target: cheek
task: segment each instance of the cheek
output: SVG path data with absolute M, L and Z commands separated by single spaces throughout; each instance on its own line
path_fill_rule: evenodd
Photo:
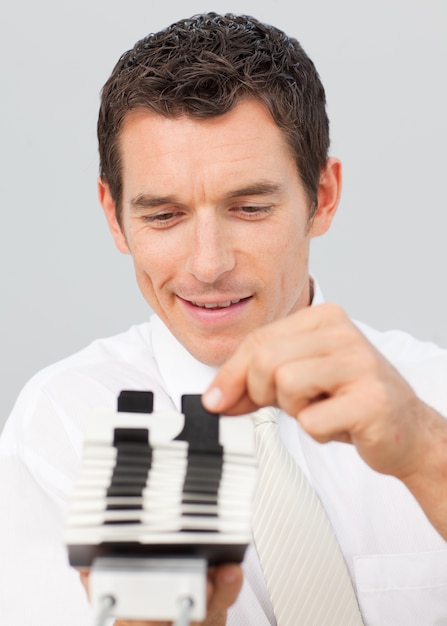
M 308 272 L 309 240 L 305 237 L 295 237 L 286 241 L 279 257 L 276 261 L 277 281 L 277 287 L 280 291 L 280 297 L 286 307 L 293 306 L 298 298 L 300 298 L 303 289 L 307 283 Z
M 270 256 L 274 272 L 276 269 L 278 276 L 299 276 L 307 265 L 309 250 L 309 238 L 303 233 L 299 227 L 295 226 L 295 228 L 290 227 L 283 237 L 272 238 L 270 250 Z
M 139 283 L 150 281 L 154 289 L 161 288 L 164 284 L 175 276 L 182 264 L 180 255 L 181 245 L 172 245 L 172 243 L 168 238 L 158 237 L 146 237 L 144 238 L 135 238 L 131 247 L 131 251 Z

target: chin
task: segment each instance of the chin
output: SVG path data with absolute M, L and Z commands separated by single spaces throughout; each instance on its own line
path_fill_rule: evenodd
M 213 346 L 207 346 L 205 345 L 198 349 L 196 345 L 191 349 L 186 346 L 188 350 L 197 360 L 206 365 L 214 367 L 219 367 L 234 353 L 237 347 L 240 342 L 235 343 L 231 342 L 231 344 L 225 343 L 225 345 Z M 202 342 L 206 344 L 206 341 Z

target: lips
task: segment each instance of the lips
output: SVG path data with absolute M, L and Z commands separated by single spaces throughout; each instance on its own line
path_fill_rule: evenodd
M 181 305 L 183 319 L 202 331 L 221 332 L 227 332 L 229 327 L 233 327 L 246 318 L 249 303 L 252 299 L 253 295 L 242 297 L 235 297 L 234 293 L 230 295 L 225 293 L 220 296 L 216 293 L 205 298 L 204 294 L 201 300 L 199 294 L 195 295 L 187 299 L 177 296 Z

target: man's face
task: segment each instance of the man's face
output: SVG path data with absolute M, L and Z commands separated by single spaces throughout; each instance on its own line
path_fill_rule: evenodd
M 188 117 L 168 119 L 144 110 L 129 113 L 125 121 L 120 138 L 123 190 L 121 228 L 116 222 L 113 203 L 107 185 L 100 184 L 100 197 L 119 250 L 132 254 L 139 286 L 148 303 L 190 353 L 206 364 L 219 365 L 231 355 L 244 336 L 254 329 L 285 316 L 309 303 L 308 253 L 310 236 L 323 232 L 328 226 L 318 211 L 311 228 L 309 222 L 309 203 L 284 138 L 265 107 L 257 101 L 247 100 L 222 117 L 199 121 Z

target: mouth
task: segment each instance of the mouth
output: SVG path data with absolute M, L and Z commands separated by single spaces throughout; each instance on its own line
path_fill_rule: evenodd
M 213 333 L 224 330 L 227 331 L 230 325 L 234 329 L 234 325 L 240 323 L 245 320 L 248 313 L 249 303 L 253 299 L 253 295 L 237 298 L 233 297 L 228 299 L 218 298 L 217 294 L 214 294 L 214 299 L 205 300 L 185 299 L 178 297 L 182 307 L 182 313 L 191 324 L 203 330 L 212 331 Z

